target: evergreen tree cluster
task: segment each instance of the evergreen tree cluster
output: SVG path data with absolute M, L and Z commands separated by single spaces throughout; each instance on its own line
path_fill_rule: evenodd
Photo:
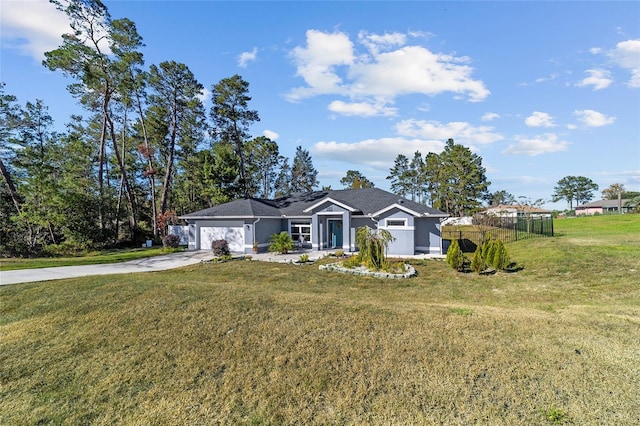
M 486 171 L 482 164 L 482 158 L 465 147 L 454 143 L 452 138 L 446 142 L 444 150 L 440 154 L 429 153 L 423 158 L 421 152 L 416 152 L 411 160 L 403 154 L 397 156 L 387 178 L 391 183 L 391 190 L 398 195 L 409 198 L 413 201 L 429 204 L 453 216 L 463 216 L 473 214 L 481 208 L 483 200 L 489 198 L 488 187 L 490 183 L 486 177 Z
M 54 123 L 43 101 L 27 102 L 24 106 L 0 84 L 0 170 L 3 180 L 0 190 L 0 254 L 5 255 L 33 255 L 53 252 L 62 245 L 80 250 L 123 244 L 136 244 L 151 237 L 160 241 L 171 221 L 165 219 L 243 197 L 273 198 L 294 191 L 309 191 L 319 185 L 309 152 L 299 146 L 292 162 L 280 154 L 278 144 L 263 136 L 253 137 L 248 129 L 259 120 L 258 112 L 250 109 L 249 84 L 238 75 L 222 79 L 211 87 L 212 107 L 207 115 L 201 99 L 204 88 L 186 64 L 170 61 L 145 67 L 141 49 L 144 45 L 134 23 L 127 19 L 113 19 L 103 2 L 76 0 L 54 2 L 70 19 L 73 32 L 63 35 L 59 48 L 45 53 L 44 67 L 69 77 L 68 91 L 83 106 L 86 116 L 72 116 L 64 132 L 54 132 Z
M 503 242 L 499 240 L 486 239 L 482 244 L 478 245 L 474 253 L 471 263 L 471 269 L 476 272 L 481 272 L 491 268 L 498 270 L 505 270 L 511 262 L 506 248 Z
M 493 239 L 486 239 L 483 243 L 478 245 L 470 262 L 463 253 L 457 240 L 453 239 L 447 251 L 446 262 L 454 269 L 460 272 L 470 270 L 480 273 L 490 269 L 497 271 L 503 271 L 507 269 L 511 262 L 505 245 L 501 240 Z

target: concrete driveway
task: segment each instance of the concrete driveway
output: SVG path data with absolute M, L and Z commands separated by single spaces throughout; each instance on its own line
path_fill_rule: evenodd
M 86 276 L 159 271 L 172 269 L 199 263 L 205 259 L 211 259 L 212 255 L 210 251 L 186 251 L 182 252 L 118 263 L 76 266 L 68 266 L 33 269 L 0 271 L 0 285 L 53 280 Z

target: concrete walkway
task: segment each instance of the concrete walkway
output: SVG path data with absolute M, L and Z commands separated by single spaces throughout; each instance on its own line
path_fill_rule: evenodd
M 0 271 L 0 285 L 53 280 L 86 276 L 97 275 L 149 272 L 167 270 L 199 263 L 203 260 L 212 258 L 212 251 L 186 251 L 118 263 L 108 264 L 54 267 L 35 269 Z

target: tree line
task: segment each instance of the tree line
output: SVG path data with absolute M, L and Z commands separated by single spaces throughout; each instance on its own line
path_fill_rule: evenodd
M 5 92 L 5 84 L 0 82 L 0 170 L 4 183 L 0 188 L 0 255 L 35 255 L 54 250 L 69 251 L 136 243 L 152 237 L 160 240 L 177 216 L 243 197 L 277 198 L 294 192 L 315 190 L 320 186 L 310 153 L 299 145 L 292 160 L 281 155 L 278 143 L 264 136 L 251 136 L 250 127 L 261 120 L 257 111 L 250 109 L 249 83 L 237 74 L 211 85 L 211 108 L 206 111 L 201 99 L 204 88 L 186 64 L 170 60 L 145 67 L 142 38 L 130 19 L 113 19 L 100 0 L 54 0 L 56 7 L 68 15 L 73 33 L 63 35 L 60 47 L 45 53 L 44 66 L 71 79 L 67 89 L 87 114 L 71 116 L 64 130 L 58 132 L 43 100 L 20 104 L 15 96 Z M 411 159 L 400 153 L 386 176 L 394 193 L 459 217 L 472 214 L 486 204 L 514 204 L 515 197 L 503 190 L 491 193 L 481 157 L 449 138 L 441 154 L 416 152 Z M 560 182 L 554 197 L 572 202 L 587 201 L 594 188 L 588 180 L 570 177 Z M 349 170 L 340 182 L 346 188 L 371 188 L 375 184 L 357 170 Z
M 5 83 L 0 83 L 0 170 L 4 183 L 0 193 L 3 202 L 0 211 L 1 250 L 3 254 L 35 254 L 47 246 L 61 243 L 82 248 L 143 240 L 149 236 L 162 237 L 167 224 L 181 214 L 198 210 L 238 198 L 254 196 L 268 198 L 285 195 L 293 191 L 308 191 L 318 186 L 317 174 L 308 151 L 299 146 L 292 161 L 280 154 L 277 143 L 264 136 L 252 137 L 248 129 L 260 119 L 257 111 L 250 109 L 249 84 L 238 75 L 222 79 L 211 87 L 212 108 L 207 113 L 200 98 L 204 87 L 185 64 L 169 61 L 151 65 L 146 70 L 141 49 L 144 45 L 134 23 L 128 19 L 112 19 L 106 7 L 99 0 L 52 1 L 69 18 L 73 32 L 62 36 L 62 43 L 58 48 L 45 53 L 44 66 L 69 78 L 68 91 L 82 106 L 87 116 L 72 116 L 64 132 L 56 131 L 47 107 L 41 99 L 21 106 L 15 96 L 5 92 Z

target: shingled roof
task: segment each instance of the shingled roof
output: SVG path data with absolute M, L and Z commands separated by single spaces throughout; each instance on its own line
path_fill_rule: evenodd
M 310 216 L 310 212 L 304 211 L 324 200 L 332 200 L 349 207 L 354 214 L 368 216 L 392 206 L 397 205 L 421 215 L 447 217 L 446 213 L 377 188 L 364 188 L 362 189 L 354 189 L 319 191 L 303 193 L 295 193 L 288 196 L 272 200 L 252 198 L 237 200 L 185 215 L 180 217 L 186 219 L 221 218 L 230 217 L 277 217 Z
M 584 204 L 575 207 L 580 209 L 593 208 L 618 208 L 618 199 L 612 200 L 599 200 Z M 625 206 L 626 202 L 631 201 L 628 199 L 623 199 L 619 202 L 621 202 L 621 206 Z

